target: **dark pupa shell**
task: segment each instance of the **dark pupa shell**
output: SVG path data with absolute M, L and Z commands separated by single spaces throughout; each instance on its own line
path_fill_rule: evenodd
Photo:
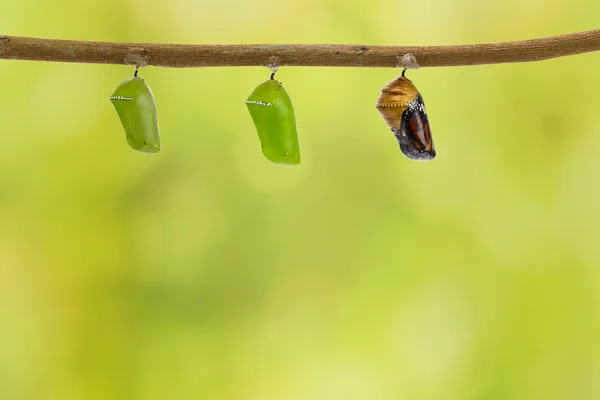
M 378 111 L 396 138 L 403 154 L 410 159 L 423 161 L 435 159 L 436 154 L 425 107 L 422 96 L 410 80 L 402 76 L 384 86 L 376 105 Z

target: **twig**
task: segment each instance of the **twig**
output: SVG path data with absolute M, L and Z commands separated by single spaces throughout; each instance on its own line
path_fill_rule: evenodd
M 263 66 L 271 65 L 273 59 L 277 59 L 280 66 L 384 67 L 397 67 L 398 58 L 412 52 L 420 67 L 473 65 L 536 61 L 600 50 L 600 29 L 583 32 L 531 40 L 498 43 L 446 46 L 383 46 L 314 44 L 292 44 L 274 45 L 268 44 L 246 45 L 197 45 L 100 42 L 45 39 L 10 36 L 0 36 L 0 59 L 48 61 L 84 63 L 146 65 L 170 67 Z

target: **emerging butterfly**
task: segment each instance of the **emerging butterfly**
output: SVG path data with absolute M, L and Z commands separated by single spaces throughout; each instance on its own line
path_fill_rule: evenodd
M 151 154 L 160 152 L 161 146 L 155 102 L 152 92 L 146 82 L 137 76 L 138 71 L 136 70 L 134 76 L 123 81 L 114 91 L 110 97 L 110 99 L 116 110 L 126 134 L 126 139 L 131 148 L 138 151 Z
M 435 159 L 436 154 L 425 107 L 422 97 L 417 89 L 409 79 L 405 77 L 405 70 L 403 70 L 402 76 L 390 82 L 381 90 L 381 94 L 377 102 L 376 107 L 386 123 L 397 139 L 402 153 L 410 159 L 423 161 Z
M 266 158 L 274 163 L 281 164 L 296 165 L 300 164 L 300 151 L 294 111 L 290 97 L 280 82 L 274 79 L 274 72 L 270 79 L 258 85 L 248 97 L 245 102 L 252 118 L 258 134 L 263 154 Z

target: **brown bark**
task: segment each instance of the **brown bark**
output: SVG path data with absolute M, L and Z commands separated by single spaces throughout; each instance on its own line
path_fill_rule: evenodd
M 158 44 L 101 42 L 45 39 L 10 36 L 0 36 L 0 59 L 110 64 L 147 65 L 166 67 L 266 66 L 274 63 L 283 66 L 380 67 L 398 67 L 400 57 L 412 52 L 421 67 L 474 65 L 536 61 L 600 50 L 600 29 L 583 32 L 530 40 L 496 43 L 447 46 L 382 46 L 313 44 L 206 45 Z

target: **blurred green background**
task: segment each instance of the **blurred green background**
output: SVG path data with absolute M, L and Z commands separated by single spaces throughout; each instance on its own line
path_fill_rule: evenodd
M 283 67 L 277 74 L 294 100 L 303 158 L 301 167 L 274 166 L 264 159 L 243 99 L 270 74 L 266 68 L 142 69 L 156 97 L 164 151 L 153 157 L 130 150 L 108 95 L 134 68 L 123 66 L 66 64 L 0 60 L 0 352 L 0 399 L 213 399 L 226 400 L 291 399 L 600 399 L 600 112 L 600 54 L 594 53 L 536 63 L 454 68 L 427 68 L 409 73 L 425 100 L 439 157 L 423 164 L 406 159 L 374 106 L 381 87 L 400 73 L 395 69 Z M 0 24 L 2 34 L 70 39 L 170 43 L 341 43 L 383 45 L 442 45 L 525 39 L 599 28 L 600 4 L 597 0 L 484 2 L 477 0 L 404 2 L 389 0 L 350 2 L 341 0 L 265 1 L 54 1 L 3 1 Z

